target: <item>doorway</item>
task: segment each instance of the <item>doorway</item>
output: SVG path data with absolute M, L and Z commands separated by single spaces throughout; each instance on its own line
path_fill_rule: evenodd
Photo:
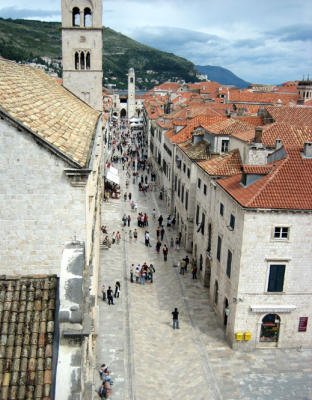
M 268 314 L 263 317 L 261 326 L 260 337 L 260 342 L 273 342 L 277 343 L 279 338 L 280 320 L 280 319 L 279 315 L 275 314 Z

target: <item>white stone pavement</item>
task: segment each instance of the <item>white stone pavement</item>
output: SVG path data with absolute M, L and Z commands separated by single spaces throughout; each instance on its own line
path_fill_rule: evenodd
M 208 292 L 199 281 L 192 281 L 190 271 L 181 277 L 173 263 L 186 255 L 183 249 L 179 251 L 169 249 L 168 261 L 164 263 L 162 254 L 157 254 L 155 250 L 157 224 L 151 220 L 151 210 L 154 208 L 166 218 L 167 214 L 155 193 L 148 193 L 146 197 L 130 184 L 129 190 L 138 201 L 138 211 L 147 212 L 150 218 L 148 229 L 151 235 L 152 248 L 144 246 L 144 229 L 137 228 L 136 213 L 131 212 L 129 202 L 122 199 L 103 202 L 102 223 L 108 226 L 109 232 L 120 230 L 122 234 L 122 240 L 119 245 L 115 244 L 109 250 L 101 249 L 101 260 L 99 285 L 114 286 L 118 279 L 121 283 L 121 294 L 119 299 L 114 299 L 115 304 L 110 306 L 99 298 L 100 330 L 96 344 L 97 366 L 104 362 L 109 365 L 114 382 L 112 400 L 190 400 L 273 399 L 296 399 L 303 400 L 312 399 L 312 351 L 298 352 L 294 350 L 258 350 L 254 352 L 246 353 L 231 350 L 225 341 L 223 329 L 217 325 L 214 314 L 209 305 Z M 129 268 L 132 263 L 136 265 L 145 261 L 155 266 L 154 284 L 141 285 L 129 282 Z M 173 330 L 171 326 L 171 311 L 178 306 L 180 313 L 180 330 Z M 131 227 L 123 229 L 121 219 L 124 212 L 132 216 Z M 139 233 L 138 241 L 130 243 L 128 237 L 128 231 L 136 227 Z M 172 231 L 166 233 L 166 242 L 168 245 Z M 122 188 L 125 180 L 124 173 L 120 171 Z M 98 377 L 95 387 L 101 385 Z

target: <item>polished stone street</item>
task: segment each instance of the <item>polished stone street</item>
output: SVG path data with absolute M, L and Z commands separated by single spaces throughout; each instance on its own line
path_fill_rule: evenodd
M 168 261 L 164 262 L 162 255 L 155 252 L 157 219 L 160 213 L 165 219 L 168 214 L 158 196 L 158 192 L 147 193 L 146 197 L 131 185 L 126 190 L 124 172 L 119 169 L 122 190 L 131 192 L 138 205 L 138 211 L 149 214 L 149 227 L 152 247 L 146 247 L 144 243 L 144 228 L 137 228 L 136 212 L 131 211 L 129 201 L 123 201 L 123 191 L 121 198 L 103 203 L 102 223 L 108 227 L 109 233 L 119 230 L 122 235 L 121 243 L 112 245 L 110 249 L 102 249 L 99 283 L 99 290 L 103 284 L 114 287 L 117 280 L 121 282 L 121 293 L 119 299 L 114 299 L 115 304 L 110 306 L 99 297 L 99 332 L 96 344 L 97 366 L 104 362 L 109 366 L 114 383 L 111 400 L 229 400 L 240 399 L 303 400 L 312 399 L 312 351 L 281 350 L 277 349 L 258 350 L 248 353 L 231 350 L 225 340 L 223 328 L 217 325 L 215 316 L 209 305 L 208 292 L 199 280 L 192 280 L 190 270 L 183 277 L 173 265 L 187 254 L 183 249 L 175 250 L 169 249 Z M 130 265 L 146 262 L 154 264 L 156 271 L 153 284 L 142 285 L 130 282 Z M 176 306 L 180 312 L 180 330 L 173 330 L 171 313 Z M 139 240 L 130 242 L 128 236 L 129 229 L 135 228 L 139 231 Z M 131 227 L 124 228 L 121 219 L 124 213 L 132 216 Z M 171 229 L 165 233 L 165 242 L 168 246 L 171 237 L 176 237 L 176 233 Z M 154 207 L 157 212 L 156 222 L 152 221 L 151 211 Z M 94 384 L 96 389 L 100 384 L 99 377 Z

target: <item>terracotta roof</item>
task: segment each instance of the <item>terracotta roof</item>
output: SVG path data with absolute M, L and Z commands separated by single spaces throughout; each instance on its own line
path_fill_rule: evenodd
M 1 331 L 0 354 L 0 391 L 2 400 L 27 399 L 50 400 L 51 388 L 53 383 L 52 350 L 54 339 L 54 329 L 57 283 L 57 277 L 45 276 L 36 278 L 29 277 L 0 279 L 0 323 Z
M 235 175 L 240 173 L 242 164 L 241 165 L 241 160 L 239 152 L 236 148 L 230 152 L 215 156 L 212 156 L 212 158 L 206 161 L 198 162 L 198 165 L 206 171 L 209 175 L 214 176 L 228 176 Z
M 196 128 L 200 126 L 207 126 L 227 118 L 219 115 L 210 116 L 204 115 L 199 115 L 189 121 L 186 127 L 182 129 L 177 133 L 169 137 L 167 134 L 167 136 L 171 141 L 173 143 L 183 143 L 190 139 L 192 136 L 192 131 Z
M 159 85 L 153 88 L 153 90 L 163 90 L 167 91 L 170 90 L 175 92 L 176 91 L 180 88 L 181 84 L 180 83 L 166 82 L 164 83 Z
M 250 125 L 247 124 L 238 120 L 230 118 L 228 118 L 221 121 L 219 121 L 212 125 L 206 126 L 204 125 L 205 129 L 206 129 L 211 133 L 216 135 L 220 134 L 225 135 L 232 135 L 232 134 L 250 129 Z
M 20 125 L 26 127 L 83 167 L 87 165 L 98 119 L 101 114 L 90 107 L 68 91 L 59 85 L 55 79 L 50 77 L 40 70 L 0 58 L 0 110 L 4 111 Z
M 255 127 L 264 125 L 264 121 L 263 117 L 255 116 L 236 116 L 231 118 L 238 120 L 247 124 Z
M 236 103 L 234 102 L 265 103 L 276 103 L 281 102 L 281 104 L 286 105 L 292 102 L 296 103 L 299 98 L 299 95 L 295 93 L 288 94 L 286 93 L 278 93 L 268 92 L 264 93 L 260 92 L 252 92 L 246 89 L 240 90 L 230 90 L 230 101 Z
M 302 146 L 306 142 L 312 142 L 312 127 L 300 126 L 294 126 L 285 124 L 277 123 L 272 123 L 274 124 L 267 125 L 263 127 L 262 140 L 262 145 L 270 147 L 274 147 L 277 139 L 281 139 L 284 146 L 285 145 L 298 145 Z
M 255 137 L 255 129 L 247 129 L 249 130 L 238 132 L 236 132 L 232 133 L 232 136 L 245 142 L 251 143 Z
M 243 171 L 247 174 L 268 175 L 267 174 L 272 170 L 272 166 L 270 165 L 259 165 L 253 164 L 255 165 L 251 165 L 247 164 L 249 165 L 243 165 Z
M 284 159 L 268 164 L 271 168 L 271 172 L 266 175 L 247 187 L 241 186 L 241 174 L 228 178 L 217 180 L 218 184 L 222 187 L 239 203 L 243 206 L 251 208 L 312 210 L 312 187 L 311 183 L 312 169 L 312 158 L 302 158 L 302 148 L 297 146 L 295 147 L 289 147 L 285 148 L 287 155 Z
M 210 143 L 204 140 L 200 140 L 198 143 L 194 144 L 190 142 L 189 142 L 185 144 L 179 145 L 180 149 L 192 160 L 205 160 L 209 158 L 210 158 Z
M 297 125 L 312 126 L 312 107 L 299 106 L 287 107 L 276 107 L 273 106 L 269 107 L 265 107 L 268 112 L 276 122 L 284 123 L 292 125 Z

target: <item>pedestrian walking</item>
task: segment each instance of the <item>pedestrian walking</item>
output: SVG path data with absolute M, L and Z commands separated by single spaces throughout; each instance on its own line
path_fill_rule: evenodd
M 192 266 L 192 279 L 197 279 L 197 268 L 196 261 Z
M 119 281 L 116 281 L 115 286 L 115 291 L 114 296 L 115 298 L 119 298 L 120 290 L 120 286 L 121 286 Z
M 121 235 L 119 231 L 117 231 L 116 236 L 116 243 L 119 244 L 120 243 Z
M 108 290 L 107 288 L 107 293 L 108 305 L 112 305 L 110 304 L 114 305 L 113 300 L 113 292 L 111 288 L 111 286 L 109 286 Z
M 158 219 L 159 225 L 160 226 L 162 226 L 163 218 L 161 214 Z
M 106 293 L 105 284 L 103 284 L 101 289 L 102 293 L 102 297 L 103 301 L 106 301 Z
M 158 238 L 156 245 L 156 250 L 158 254 L 160 251 L 161 246 L 161 242 Z
M 130 191 L 128 194 L 128 198 L 130 202 L 131 201 L 132 195 Z
M 145 231 L 145 244 L 147 247 L 151 247 L 150 240 L 149 232 L 147 231 Z
M 153 265 L 154 264 L 150 264 L 149 269 L 149 278 L 151 283 L 153 283 L 153 274 L 155 273 L 155 269 Z
M 175 242 L 176 246 L 176 250 L 179 250 L 180 248 L 179 242 L 179 238 L 177 237 L 176 236 L 176 241 Z
M 127 217 L 125 213 L 122 218 L 123 225 L 125 228 L 127 221 Z
M 133 234 L 135 242 L 136 240 L 137 242 L 138 235 L 137 231 L 138 230 L 134 229 L 134 233 Z
M 170 243 L 170 248 L 173 248 L 174 246 L 174 240 L 171 236 Z
M 163 241 L 164 236 L 165 232 L 165 230 L 163 226 L 162 225 L 160 232 L 161 237 L 161 241 Z
M 184 259 L 185 263 L 185 272 L 187 272 L 187 268 L 190 261 L 188 256 L 187 255 Z
M 130 282 L 132 283 L 135 281 L 133 280 L 134 274 L 134 264 L 132 264 L 130 268 Z
M 160 227 L 158 226 L 156 230 L 157 240 L 160 236 Z
M 165 244 L 163 249 L 164 261 L 167 261 L 168 251 L 167 245 Z
M 185 261 L 183 258 L 180 262 L 180 274 L 183 275 L 184 275 L 185 269 Z
M 179 313 L 177 308 L 176 307 L 172 313 L 173 323 L 173 329 L 179 329 L 179 318 L 178 320 Z
M 130 226 L 131 221 L 131 217 L 129 214 L 127 218 L 128 226 L 129 228 Z

